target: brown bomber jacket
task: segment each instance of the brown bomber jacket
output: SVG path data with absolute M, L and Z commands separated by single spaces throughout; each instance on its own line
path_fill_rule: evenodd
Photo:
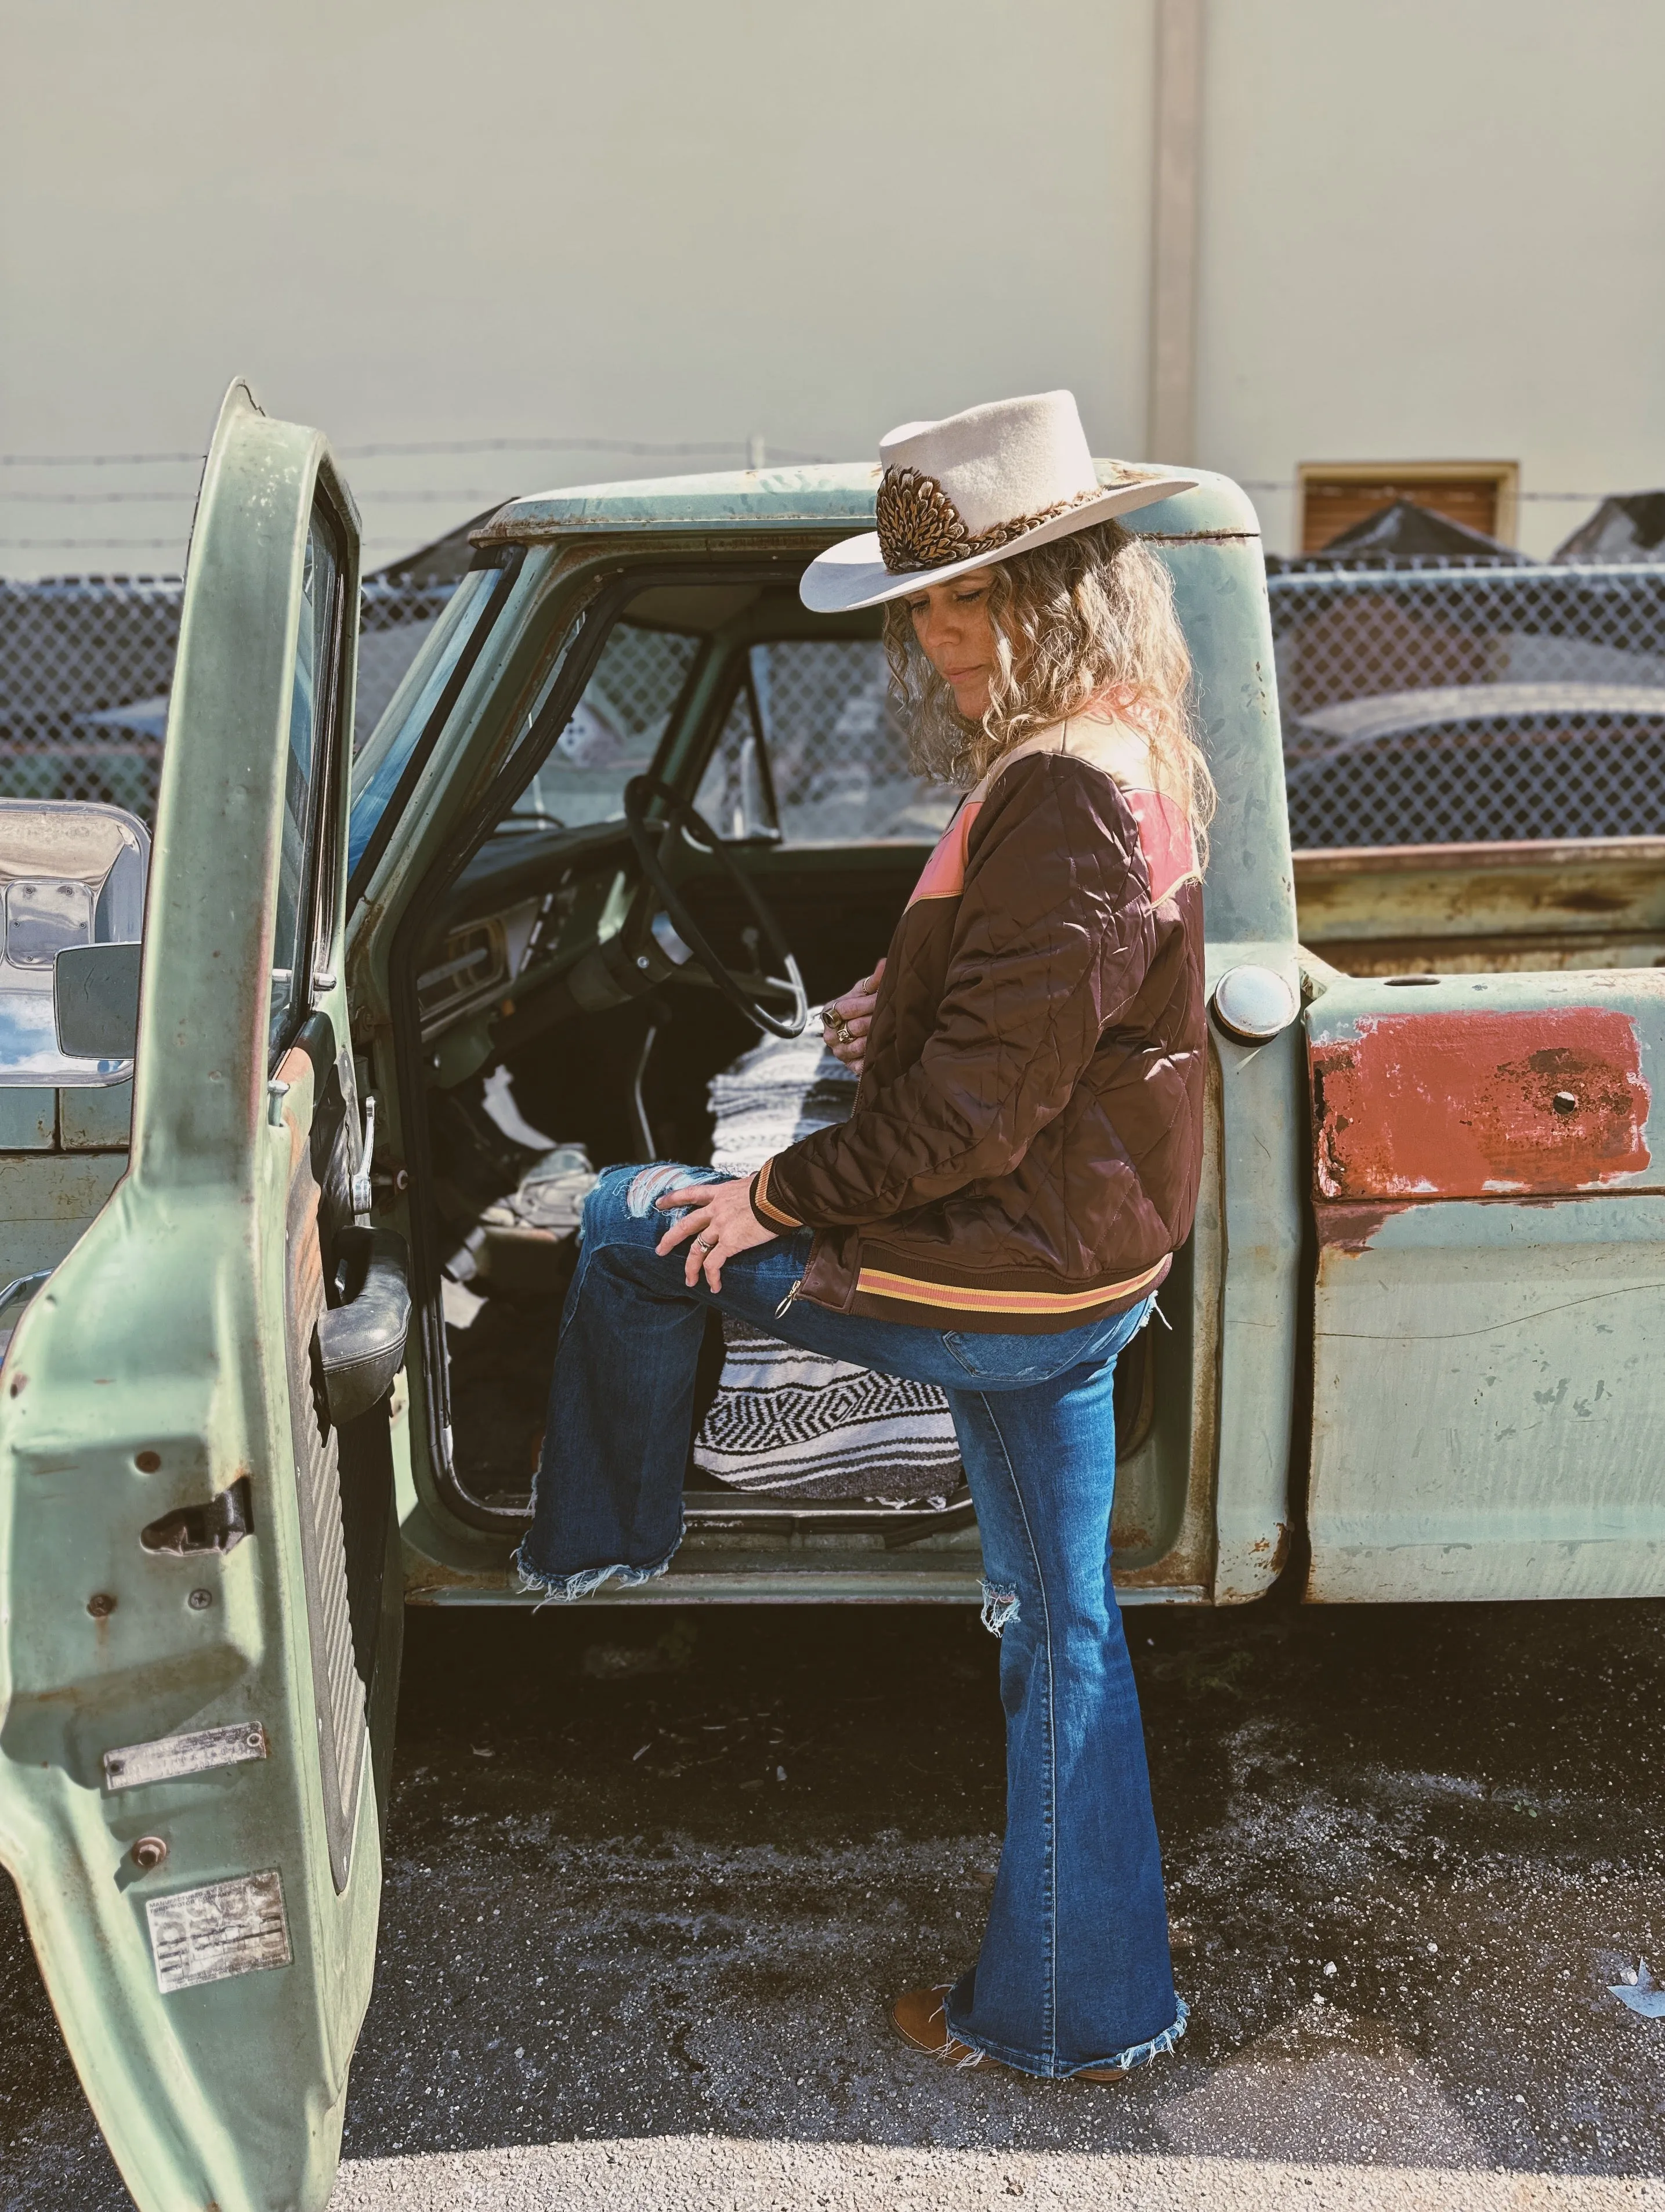
M 1145 739 L 1128 724 L 1080 717 L 1040 733 L 1005 757 L 964 801 L 928 862 L 891 940 L 852 1117 L 776 1154 L 756 1176 L 751 1203 L 765 1227 L 817 1231 L 799 1294 L 832 1310 L 962 1331 L 1026 1333 L 1066 1329 L 1122 1310 L 1159 1285 L 1193 1222 L 1201 1164 L 1205 1056 L 1202 895 L 1190 830 L 1182 808 L 1158 788 Z

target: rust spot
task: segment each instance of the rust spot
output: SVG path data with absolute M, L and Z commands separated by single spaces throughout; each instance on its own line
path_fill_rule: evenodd
M 1276 1538 L 1258 1538 L 1249 1547 L 1251 1555 L 1258 1559 L 1269 1556 L 1271 1573 L 1274 1578 L 1280 1573 L 1287 1559 L 1291 1540 L 1291 1533 L 1288 1524 L 1278 1523 Z
M 15 1400 L 22 1393 L 28 1379 L 26 1374 L 20 1373 L 12 1378 L 9 1387 L 9 1396 Z
M 1402 1203 L 1364 1204 L 1333 1204 L 1318 1209 L 1316 1218 L 1319 1243 L 1327 1250 L 1355 1256 L 1365 1252 L 1385 1222 L 1407 1208 Z
M 1600 915 L 1623 911 L 1632 902 L 1625 893 L 1610 893 L 1592 888 L 1582 888 L 1554 894 L 1540 902 L 1565 912 Z
M 1639 1043 L 1633 1018 L 1617 1010 L 1568 1006 L 1534 1012 L 1437 1013 L 1361 1018 L 1356 1039 L 1315 1041 L 1312 1052 L 1317 1194 L 1326 1199 L 1465 1198 L 1508 1192 L 1548 1194 L 1588 1189 L 1641 1175 L 1651 1165 L 1644 1130 L 1651 1097 L 1641 1073 Z

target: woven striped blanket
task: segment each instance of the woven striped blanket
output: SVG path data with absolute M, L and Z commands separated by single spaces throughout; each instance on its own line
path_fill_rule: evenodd
M 725 1318 L 726 1358 L 719 1390 L 694 1446 L 696 1466 L 736 1488 L 810 1499 L 857 1498 L 896 1505 L 945 1501 L 963 1482 L 959 1454 L 945 1398 L 939 1389 L 798 1349 L 749 1325 Z M 769 1039 L 712 1079 L 708 1096 L 715 1122 L 711 1163 L 726 1172 L 747 1175 L 785 1145 L 848 1117 L 856 1081 L 811 1031 L 795 1040 Z

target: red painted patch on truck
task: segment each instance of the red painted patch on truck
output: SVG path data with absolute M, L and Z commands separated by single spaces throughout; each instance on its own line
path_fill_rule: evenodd
M 1375 1237 L 1388 1220 L 1407 1210 L 1405 1201 L 1372 1204 L 1340 1203 L 1326 1206 L 1317 1220 L 1318 1242 L 1324 1249 L 1357 1257 L 1370 1249 Z
M 1587 1190 L 1643 1174 L 1651 1164 L 1644 1133 L 1651 1096 L 1641 1072 L 1639 1043 L 1633 1018 L 1616 1010 L 1572 1006 L 1534 1012 L 1437 1013 L 1360 1018 L 1356 1037 L 1315 1041 L 1311 1049 L 1317 1194 L 1328 1200 L 1464 1198 L 1514 1193 L 1547 1194 Z

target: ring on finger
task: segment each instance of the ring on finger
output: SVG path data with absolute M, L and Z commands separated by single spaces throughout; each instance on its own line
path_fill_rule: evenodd
M 702 1235 L 695 1240 L 696 1248 L 701 1250 L 708 1252 L 714 1248 L 717 1239 L 709 1236 Z

